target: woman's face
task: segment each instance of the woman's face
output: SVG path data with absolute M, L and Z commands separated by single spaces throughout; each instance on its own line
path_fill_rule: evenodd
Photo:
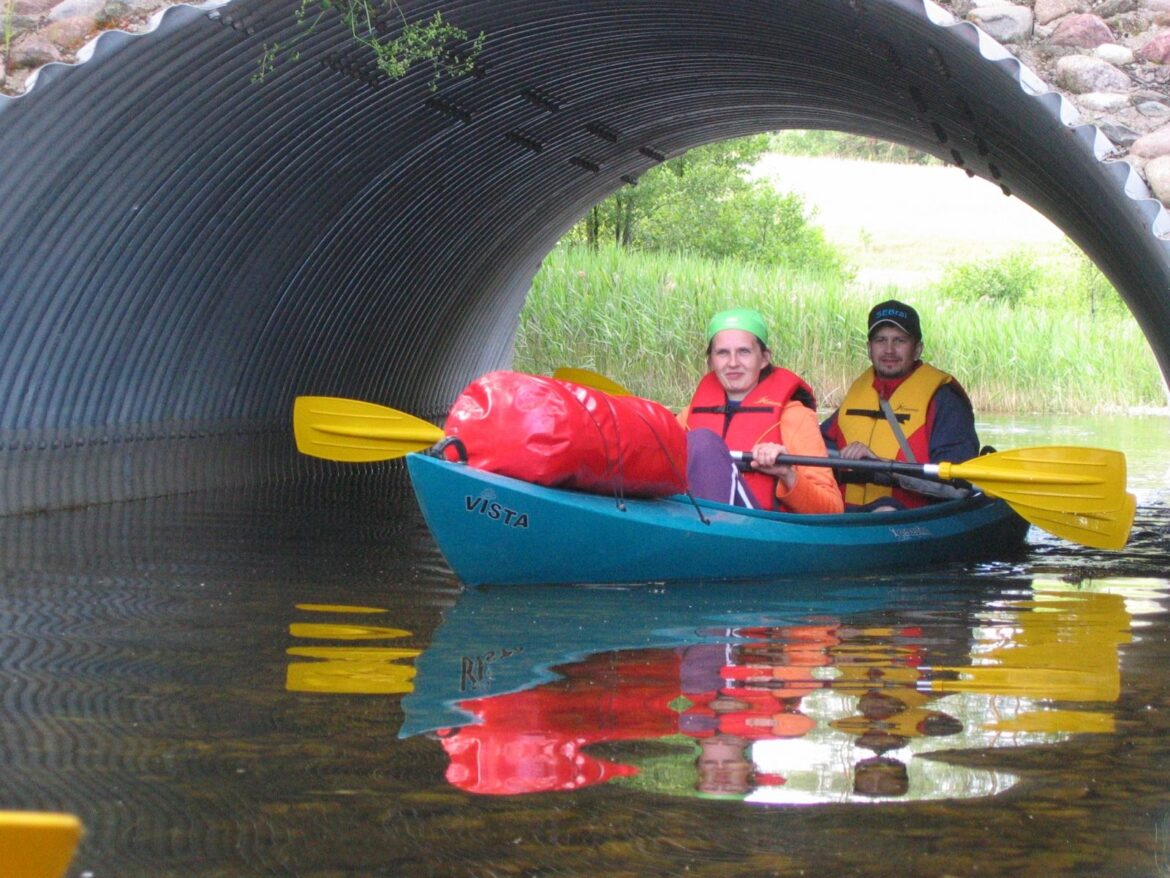
M 731 400 L 742 400 L 758 383 L 760 373 L 770 362 L 770 355 L 755 335 L 744 330 L 726 329 L 718 332 L 713 336 L 708 357 L 708 365 Z

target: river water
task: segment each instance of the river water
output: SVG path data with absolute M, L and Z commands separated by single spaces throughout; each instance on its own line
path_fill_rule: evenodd
M 177 497 L 1 521 L 0 673 L 3 684 L 1 808 L 72 811 L 87 827 L 71 876 L 414 876 L 1170 875 L 1170 561 L 1167 418 L 1152 416 L 1110 419 L 985 419 L 981 438 L 1001 448 L 1038 444 L 1097 445 L 1125 450 L 1139 509 L 1131 545 L 1120 554 L 1083 549 L 1033 530 L 1021 558 L 904 573 L 726 586 L 461 589 L 433 545 L 408 488 L 355 472 L 344 483 Z

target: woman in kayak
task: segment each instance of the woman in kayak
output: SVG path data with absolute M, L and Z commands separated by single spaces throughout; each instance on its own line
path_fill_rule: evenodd
M 722 311 L 712 317 L 707 328 L 707 364 L 709 369 L 679 419 L 688 430 L 688 486 L 695 496 L 746 507 L 803 513 L 842 513 L 843 500 L 830 468 L 794 466 L 777 462 L 778 455 L 828 456 L 816 417 L 814 393 L 806 382 L 789 370 L 772 365 L 766 322 L 756 310 L 740 308 Z M 751 452 L 751 464 L 741 474 L 729 452 Z

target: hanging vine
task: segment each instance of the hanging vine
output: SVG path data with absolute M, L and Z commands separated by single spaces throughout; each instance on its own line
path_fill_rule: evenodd
M 486 37 L 482 32 L 472 40 L 465 30 L 447 21 L 438 10 L 430 19 L 408 21 L 397 0 L 302 0 L 295 15 L 302 31 L 290 41 L 265 44 L 254 81 L 261 81 L 271 72 L 282 57 L 295 61 L 301 57 L 296 44 L 315 31 L 330 15 L 337 15 L 349 29 L 354 42 L 372 50 L 378 69 L 395 81 L 403 76 L 417 63 L 429 64 L 432 74 L 429 85 L 435 91 L 442 76 L 459 77 L 472 73 Z M 382 23 L 381 16 L 397 15 L 403 24 L 391 40 L 384 34 L 395 30 Z

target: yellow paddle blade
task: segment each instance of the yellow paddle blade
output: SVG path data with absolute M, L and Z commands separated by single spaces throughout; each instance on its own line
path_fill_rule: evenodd
M 1124 454 L 1113 450 L 1072 446 L 1048 446 L 1017 449 L 989 454 L 961 463 L 938 463 L 938 477 L 944 480 L 961 479 L 971 482 L 990 496 L 1002 498 L 1012 504 L 1061 513 L 1111 513 L 1125 506 L 1126 466 Z
M 1126 492 L 1122 507 L 1111 512 L 1101 512 L 1086 514 L 1062 513 L 1013 504 L 1013 509 L 1026 520 L 1049 533 L 1072 542 L 1095 548 L 1113 550 L 1124 548 L 1128 541 L 1136 511 L 1136 497 Z
M 594 371 L 582 368 L 566 367 L 560 367 L 553 371 L 552 377 L 558 380 L 571 382 L 595 389 L 614 396 L 626 396 L 633 395 L 630 391 L 614 381 Z
M 78 818 L 69 814 L 33 812 L 0 811 L 0 874 L 22 878 L 59 878 L 65 874 L 81 837 L 82 827 Z
M 444 432 L 435 425 L 403 412 L 373 403 L 334 397 L 304 396 L 295 400 L 293 413 L 294 433 L 298 450 L 307 455 L 343 462 L 370 462 L 390 459 L 427 448 L 444 438 Z

